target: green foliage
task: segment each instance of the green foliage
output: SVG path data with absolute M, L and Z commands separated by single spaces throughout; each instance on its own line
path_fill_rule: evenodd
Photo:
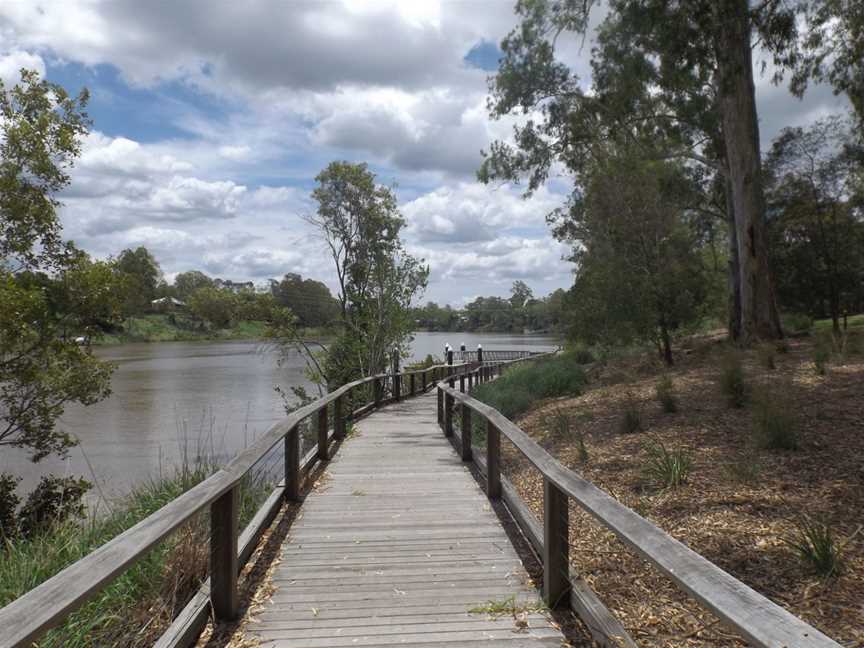
M 17 508 L 20 503 L 20 499 L 16 493 L 17 485 L 20 479 L 4 473 L 0 473 L 0 545 L 5 538 L 17 536 Z
M 328 287 L 321 282 L 310 279 L 303 279 L 301 275 L 293 273 L 287 273 L 280 282 L 271 281 L 270 290 L 277 304 L 290 310 L 297 318 L 297 325 L 307 327 L 326 327 L 332 324 L 338 318 L 340 310 L 339 302 L 332 295 Z
M 831 361 L 833 353 L 833 341 L 828 336 L 820 335 L 815 340 L 812 351 L 812 357 L 815 371 L 819 375 L 824 375 L 827 373 L 829 364 Z
M 62 239 L 56 194 L 69 184 L 68 169 L 80 152 L 80 138 L 87 132 L 86 91 L 73 99 L 59 86 L 40 79 L 36 72 L 23 71 L 21 83 L 9 89 L 0 84 L 0 447 L 11 446 L 28 449 L 34 461 L 53 453 L 62 454 L 76 442 L 54 424 L 68 402 L 92 404 L 109 394 L 110 366 L 97 360 L 87 347 L 76 345 L 74 336 L 94 334 L 111 323 L 117 311 L 117 286 L 109 265 L 92 261 Z
M 415 323 L 411 320 L 409 308 L 412 301 L 425 289 L 430 268 L 406 252 L 399 235 L 405 223 L 398 210 L 395 194 L 390 188 L 376 184 L 376 178 L 366 165 L 332 161 L 316 178 L 317 186 L 311 195 L 318 204 L 317 212 L 308 219 L 323 237 L 331 253 L 340 290 L 339 297 L 341 334 L 319 359 L 284 323 L 274 327 L 274 333 L 282 348 L 300 350 L 312 368 L 313 377 L 330 386 L 344 384 L 362 376 L 371 375 L 383 371 L 394 348 L 401 352 Z
M 177 299 L 186 300 L 196 291 L 202 288 L 210 288 L 214 287 L 214 280 L 202 272 L 195 270 L 179 273 L 174 280 L 174 287 Z
M 753 417 L 754 431 L 754 440 L 756 447 L 763 449 L 773 449 L 796 450 L 800 447 L 799 422 L 790 399 L 778 389 L 770 391 L 764 390 L 757 393 L 754 399 Z
M 811 317 L 802 313 L 788 313 L 783 315 L 781 319 L 784 330 L 793 333 L 807 333 L 812 330 L 814 323 Z
M 37 486 L 28 496 L 18 515 L 17 525 L 21 534 L 28 537 L 48 531 L 54 526 L 67 520 L 83 517 L 85 509 L 83 498 L 92 486 L 87 480 L 69 477 L 43 476 Z
M 741 354 L 735 351 L 730 351 L 725 354 L 721 360 L 719 384 L 721 392 L 726 398 L 730 407 L 741 408 L 746 404 L 750 394 L 750 387 L 745 374 Z
M 643 469 L 644 476 L 661 488 L 676 488 L 686 483 L 692 464 L 689 455 L 683 450 L 669 450 L 661 441 L 649 440 L 645 445 L 646 460 Z
M 231 291 L 208 287 L 198 289 L 188 298 L 188 306 L 191 313 L 202 320 L 210 323 L 217 328 L 228 328 L 239 312 L 240 304 L 238 296 Z
M 693 200 L 694 184 L 685 167 L 673 163 L 640 161 L 633 151 L 623 148 L 596 160 L 586 172 L 586 185 L 583 197 L 571 206 L 568 214 L 570 233 L 579 246 L 572 259 L 577 263 L 576 278 L 571 293 L 571 324 L 575 335 L 586 343 L 627 344 L 637 340 L 656 342 L 665 361 L 672 364 L 672 336 L 683 327 L 696 325 L 708 293 L 707 275 L 697 245 L 696 231 L 685 220 L 686 206 Z
M 126 315 L 140 314 L 149 309 L 152 301 L 156 296 L 157 289 L 163 281 L 161 268 L 152 253 L 143 246 L 139 246 L 136 250 L 125 249 L 119 255 L 116 261 L 116 267 L 118 272 L 123 278 L 126 288 L 124 307 Z
M 641 405 L 632 393 L 626 393 L 623 404 L 623 410 L 619 424 L 619 432 L 623 434 L 633 434 L 643 429 Z
M 665 374 L 655 386 L 655 395 L 665 413 L 673 413 L 678 411 L 678 400 L 673 379 L 669 374 Z
M 501 376 L 493 381 L 478 385 L 472 395 L 479 400 L 493 407 L 511 420 L 529 410 L 533 403 L 541 399 L 559 396 L 574 396 L 580 394 L 587 381 L 584 371 L 571 353 L 564 353 L 550 358 L 529 362 L 521 363 L 509 369 Z
M 782 539 L 799 557 L 803 562 L 811 567 L 821 576 L 828 577 L 839 575 L 843 568 L 842 549 L 835 539 L 833 530 L 830 524 L 824 521 L 816 519 L 804 513 L 795 523 L 795 529 L 792 537 Z
M 767 196 L 770 212 L 776 215 L 771 222 L 771 252 L 778 295 L 786 306 L 808 314 L 831 317 L 834 336 L 840 336 L 844 308 L 850 304 L 862 304 L 864 293 L 864 224 L 859 213 L 864 195 L 864 186 L 857 181 L 861 176 L 860 136 L 848 119 L 835 115 L 815 122 L 807 127 L 785 128 L 775 140 L 766 161 L 766 176 L 769 180 Z

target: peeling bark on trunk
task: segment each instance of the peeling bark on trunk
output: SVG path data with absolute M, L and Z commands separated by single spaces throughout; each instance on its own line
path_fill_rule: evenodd
M 760 339 L 777 339 L 782 335 L 769 268 L 764 220 L 765 205 L 763 191 L 757 115 L 756 111 L 751 49 L 751 27 L 747 0 L 723 0 L 716 5 L 718 33 L 716 44 L 719 81 L 719 101 L 731 189 L 739 265 L 740 327 L 739 343 L 746 345 Z

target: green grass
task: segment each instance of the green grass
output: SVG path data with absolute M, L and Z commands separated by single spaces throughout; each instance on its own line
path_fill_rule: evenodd
M 546 398 L 579 395 L 587 381 L 584 370 L 575 354 L 567 352 L 550 358 L 519 364 L 507 369 L 504 374 L 495 380 L 478 386 L 471 395 L 477 399 L 493 407 L 511 420 L 529 410 L 535 402 Z
M 813 322 L 813 330 L 816 332 L 831 332 L 833 326 L 832 321 L 829 317 L 828 319 L 817 320 Z M 849 329 L 856 328 L 864 328 L 864 314 L 860 314 L 849 316 L 847 319 Z M 843 327 L 843 320 L 841 316 L 840 326 Z
M 93 344 L 116 344 L 132 342 L 156 342 L 179 341 L 222 340 L 264 339 L 267 327 L 267 322 L 243 320 L 236 322 L 229 328 L 220 329 L 204 326 L 190 318 L 181 314 L 175 315 L 173 324 L 167 314 L 148 314 L 130 318 L 125 322 L 123 331 L 105 334 L 93 340 Z M 320 331 L 309 330 L 308 335 L 317 335 Z
M 39 648 L 101 646 L 151 646 L 155 635 L 168 624 L 176 611 L 182 608 L 206 577 L 209 528 L 209 521 L 206 512 L 197 516 L 166 539 L 57 628 L 39 640 Z M 0 546 L 0 607 L 19 597 L 164 506 L 211 474 L 213 467 L 202 464 L 190 469 L 180 469 L 172 476 L 138 486 L 125 500 L 106 516 L 89 518 L 85 521 L 67 521 L 34 538 L 9 541 Z M 270 491 L 269 483 L 253 476 L 241 488 L 241 528 L 253 515 Z

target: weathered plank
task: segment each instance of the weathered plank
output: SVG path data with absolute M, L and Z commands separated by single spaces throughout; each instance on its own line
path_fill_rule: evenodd
M 563 637 L 541 614 L 531 613 L 542 602 L 492 508 L 469 471 L 438 430 L 436 420 L 436 396 L 431 394 L 383 408 L 357 425 L 357 435 L 347 441 L 330 465 L 320 487 L 306 498 L 302 514 L 292 528 L 273 577 L 274 592 L 248 631 L 265 646 L 377 646 L 395 644 L 450 646 L 501 643 L 510 646 L 560 645 Z M 516 627 L 512 614 L 495 619 L 484 613 L 468 613 L 492 600 L 502 601 L 511 597 L 526 610 L 527 629 Z

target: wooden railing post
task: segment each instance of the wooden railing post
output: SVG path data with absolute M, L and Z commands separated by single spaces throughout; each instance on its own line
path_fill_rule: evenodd
M 491 421 L 487 420 L 486 425 L 487 449 L 487 494 L 490 499 L 500 499 L 501 495 L 500 462 L 500 433 L 498 429 Z
M 544 600 L 550 608 L 563 607 L 569 608 L 569 592 L 570 588 L 569 573 L 569 515 L 568 496 L 546 477 L 544 477 L 544 530 L 543 567 L 544 579 L 543 594 Z
M 453 435 L 453 417 L 454 397 L 449 394 L 445 394 L 444 401 L 444 408 L 445 436 L 449 437 Z
M 380 378 L 376 377 L 373 381 L 373 393 L 374 405 L 375 409 L 379 408 L 381 403 L 383 390 L 381 380 Z
M 439 427 L 443 426 L 444 421 L 443 414 L 443 390 L 439 387 L 437 390 L 437 416 Z
M 345 438 L 345 421 L 343 413 L 343 408 L 344 394 L 336 398 L 334 405 L 334 420 L 333 424 L 334 430 L 334 436 L 339 439 Z
M 300 461 L 301 453 L 299 429 L 296 425 L 289 430 L 284 439 L 285 448 L 284 450 L 285 476 L 285 498 L 290 501 L 299 501 L 300 497 Z
M 465 375 L 460 373 L 459 378 L 459 384 L 460 392 L 464 393 L 465 391 Z
M 463 461 L 468 461 L 472 460 L 472 428 L 471 430 L 472 420 L 471 411 L 469 407 L 463 403 L 461 406 L 461 457 Z
M 218 621 L 231 621 L 237 618 L 239 610 L 239 598 L 237 585 L 238 571 L 238 557 L 237 552 L 239 515 L 239 488 L 235 485 L 211 504 L 210 572 L 211 584 L 210 594 L 214 617 Z
M 409 382 L 410 396 L 414 396 L 416 391 L 415 388 L 415 375 L 416 374 L 412 373 L 410 375 Z
M 327 407 L 325 406 L 318 410 L 318 458 L 322 461 L 326 461 L 328 458 L 328 416 Z
M 427 372 L 425 369 L 421 374 L 421 392 L 425 393 L 427 384 Z
M 401 373 L 394 373 L 392 378 L 393 382 L 393 394 L 394 400 L 398 402 L 401 398 Z

